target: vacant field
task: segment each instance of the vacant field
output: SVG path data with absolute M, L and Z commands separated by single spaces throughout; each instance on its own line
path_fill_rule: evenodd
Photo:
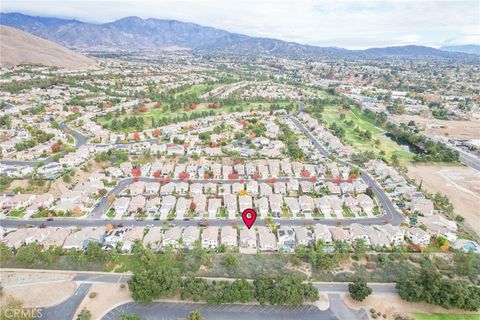
M 424 128 L 426 133 L 437 135 L 448 136 L 453 138 L 466 139 L 478 139 L 480 130 L 480 120 L 476 119 L 468 121 L 442 120 L 438 120 L 434 118 L 426 118 L 421 116 L 401 115 L 396 115 L 394 119 L 405 122 L 414 121 L 419 128 Z M 426 128 L 427 124 L 434 124 L 441 125 L 443 128 Z
M 478 209 L 480 202 L 480 173 L 468 167 L 452 166 L 426 166 L 418 165 L 418 166 L 408 166 L 408 174 L 418 182 L 422 181 L 423 188 L 430 192 L 434 193 L 439 192 L 448 196 L 450 200 L 454 205 L 455 209 L 455 213 L 464 217 L 467 224 L 471 226 L 475 232 L 480 233 L 480 214 Z
M 354 148 L 360 151 L 373 151 L 378 154 L 381 150 L 385 152 L 385 158 L 390 161 L 392 155 L 396 154 L 401 164 L 405 164 L 410 163 L 413 157 L 412 153 L 407 151 L 394 141 L 385 136 L 385 130 L 375 125 L 375 123 L 370 119 L 361 114 L 360 110 L 354 109 L 347 112 L 343 112 L 346 121 L 353 121 L 354 125 L 348 125 L 340 119 L 341 112 L 338 106 L 332 106 L 326 106 L 322 115 L 323 118 L 329 125 L 335 122 L 339 126 L 345 130 L 345 136 L 343 140 Z M 363 131 L 370 131 L 372 138 L 369 140 L 361 136 L 354 128 L 358 127 Z M 380 141 L 379 145 L 374 144 L 376 140 Z

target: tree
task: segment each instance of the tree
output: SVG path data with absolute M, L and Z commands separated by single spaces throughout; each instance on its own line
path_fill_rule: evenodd
M 204 298 L 207 290 L 208 289 L 208 285 L 206 280 L 201 278 L 197 278 L 190 276 L 183 280 L 180 292 L 181 298 L 182 300 L 191 299 L 196 302 Z
M 202 320 L 204 319 L 200 312 L 196 311 L 191 311 L 189 314 L 188 320 Z
M 153 268 L 143 269 L 134 273 L 132 277 L 128 282 L 129 288 L 132 293 L 132 297 L 135 301 L 139 301 L 144 303 L 148 303 L 155 299 L 162 297 L 168 297 L 173 296 L 178 293 L 181 283 L 180 271 L 176 268 L 161 265 Z
M 83 308 L 79 314 L 77 316 L 77 320 L 90 320 L 92 317 L 91 313 L 88 309 L 84 308 Z
M 238 257 L 237 255 L 232 253 L 228 253 L 225 257 L 224 263 L 229 269 L 233 269 L 237 267 L 238 265 Z
M 359 301 L 363 301 L 366 297 L 372 293 L 372 289 L 368 286 L 365 280 L 359 277 L 352 283 L 349 283 L 348 287 L 349 291 L 350 294 L 353 299 Z
M 356 255 L 360 258 L 362 258 L 365 254 L 367 251 L 368 247 L 366 244 L 365 240 L 360 238 L 356 238 L 354 242 L 354 251 Z

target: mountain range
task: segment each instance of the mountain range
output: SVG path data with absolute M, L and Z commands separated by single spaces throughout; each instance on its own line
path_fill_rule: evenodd
M 22 64 L 28 64 L 52 66 L 69 69 L 85 69 L 90 67 L 94 67 L 97 63 L 94 59 L 85 56 L 77 52 L 74 52 L 58 44 L 38 37 L 26 32 L 6 26 L 0 25 L 0 66 L 5 67 L 10 67 Z
M 1 13 L 0 24 L 10 26 L 30 33 L 45 39 L 50 40 L 69 48 L 86 51 L 156 51 L 168 48 L 183 48 L 203 52 L 224 52 L 244 55 L 249 54 L 265 54 L 281 56 L 332 56 L 373 58 L 390 56 L 409 57 L 462 58 L 471 57 L 467 53 L 439 50 L 431 47 L 410 45 L 406 46 L 379 48 L 373 48 L 365 50 L 350 50 L 334 47 L 322 47 L 288 42 L 270 38 L 253 37 L 205 26 L 173 20 L 149 19 L 143 19 L 136 17 L 126 17 L 112 22 L 100 24 L 89 23 L 76 20 L 31 16 L 19 13 Z

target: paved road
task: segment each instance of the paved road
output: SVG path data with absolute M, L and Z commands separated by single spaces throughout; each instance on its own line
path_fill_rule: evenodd
M 41 317 L 38 317 L 38 319 L 47 320 L 72 319 L 78 307 L 88 292 L 92 284 L 88 283 L 81 283 L 72 296 L 65 301 L 55 306 L 41 309 Z M 48 294 L 47 292 L 44 294 Z
M 392 201 L 386 194 L 373 178 L 365 171 L 360 169 L 360 173 L 362 178 L 367 185 L 371 187 L 382 207 L 385 214 L 384 216 L 375 218 L 371 218 L 376 222 L 369 222 L 376 224 L 382 224 L 387 220 L 393 225 L 399 225 L 404 219 L 403 215 L 396 209 Z M 313 144 L 321 154 L 327 157 L 330 156 L 330 152 L 323 147 L 320 143 L 311 133 L 299 120 L 292 116 L 288 116 L 289 119 L 310 139 Z M 352 167 L 353 165 L 346 161 L 338 159 L 336 161 L 348 167 Z M 358 221 L 363 224 L 362 220 Z
M 48 157 L 39 159 L 26 161 L 20 160 L 12 160 L 6 159 L 0 160 L 1 164 L 9 165 L 28 166 L 35 167 L 38 163 L 42 163 L 47 164 L 53 162 L 53 157 Z M 75 147 L 78 148 L 83 145 L 87 144 L 87 139 L 84 135 L 77 131 L 70 128 L 65 124 L 61 122 L 60 128 L 67 133 L 73 135 L 75 139 Z

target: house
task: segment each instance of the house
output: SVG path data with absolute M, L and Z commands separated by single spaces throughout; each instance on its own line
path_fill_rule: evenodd
M 239 243 L 240 249 L 239 247 L 240 253 L 255 253 L 257 250 L 257 236 L 254 228 L 249 229 L 245 227 L 244 227 L 240 229 Z
M 167 230 L 166 230 L 163 236 L 162 245 L 163 248 L 170 247 L 175 248 L 173 249 L 178 249 L 179 246 L 179 242 L 181 238 L 181 234 L 182 230 L 180 227 L 173 227 Z
M 293 232 L 294 230 L 297 245 L 301 245 L 306 247 L 311 245 L 313 242 L 314 238 L 313 233 L 303 226 L 297 226 L 293 227 Z
M 199 183 L 194 183 L 190 185 L 190 192 L 192 195 L 197 194 L 202 194 L 203 192 L 203 184 Z
M 144 194 L 145 188 L 146 183 L 142 181 L 135 181 L 130 187 L 130 195 L 135 196 Z
M 382 229 L 386 236 L 389 241 L 389 243 L 395 245 L 399 245 L 404 243 L 404 236 L 405 234 L 404 229 L 401 228 L 396 226 L 392 226 L 391 224 L 385 224 Z
M 194 194 L 192 198 L 193 199 L 192 206 L 196 209 L 194 209 L 197 216 L 203 217 L 206 213 L 207 203 L 207 199 L 206 195 L 202 194 Z
M 352 183 L 346 182 L 341 182 L 340 185 L 340 190 L 342 194 L 346 194 L 353 193 L 354 189 L 354 187 Z
M 313 189 L 313 183 L 310 181 L 306 181 L 304 180 L 299 182 L 300 188 L 303 193 L 312 193 Z
M 239 205 L 240 212 L 242 212 L 246 209 L 249 209 L 253 207 L 252 197 L 249 195 L 243 195 L 238 197 Z
M 162 199 L 160 210 L 161 219 L 166 219 L 168 215 L 172 212 L 175 207 L 176 201 L 176 197 L 171 195 L 166 195 L 168 196 L 164 196 Z
M 175 183 L 169 182 L 171 183 L 167 183 L 162 186 L 161 186 L 160 190 L 160 194 L 163 195 L 169 195 L 174 193 L 175 189 Z
M 141 195 L 137 195 L 131 199 L 128 210 L 128 212 L 131 216 L 131 214 L 135 214 L 139 212 L 144 208 L 146 201 L 145 197 Z
M 285 195 L 287 192 L 286 184 L 283 182 L 275 182 L 274 185 L 273 190 L 274 188 L 274 193 L 277 194 Z
M 218 247 L 218 240 L 219 228 L 216 226 L 207 226 L 203 231 L 201 237 L 201 244 L 203 249 L 217 249 Z
M 25 208 L 33 204 L 34 200 L 37 196 L 33 194 L 21 194 L 19 193 L 10 198 L 5 201 L 4 200 L 3 208 L 6 209 L 20 209 Z
M 277 241 L 275 236 L 270 229 L 264 226 L 261 226 L 257 228 L 258 234 L 258 247 L 259 251 L 268 252 L 276 251 L 278 250 Z
M 341 192 L 340 187 L 336 184 L 332 182 L 327 182 L 326 185 L 330 194 L 337 195 L 341 194 Z
M 226 211 L 229 217 L 229 219 L 235 219 L 235 217 L 238 211 L 237 201 L 237 197 L 236 194 L 227 194 L 225 195 L 224 196 L 224 202 L 226 209 Z
M 159 193 L 160 187 L 160 183 L 156 182 L 145 183 L 145 189 L 144 194 L 148 196 L 158 195 Z
M 140 241 L 141 245 L 144 234 L 144 228 L 142 227 L 133 227 L 133 228 L 126 230 L 126 231 L 123 237 L 122 252 L 131 252 L 135 241 Z
M 328 198 L 328 199 L 333 212 L 338 218 L 343 218 L 343 204 L 342 200 L 335 196 L 332 196 Z
M 282 213 L 283 200 L 283 196 L 278 194 L 272 194 L 274 195 L 270 195 L 268 199 L 269 199 L 270 212 L 276 217 L 280 217 L 280 216 Z
M 337 227 L 332 227 L 330 228 L 329 228 L 332 238 L 335 241 L 343 241 L 348 243 L 351 244 L 352 240 L 349 231 L 343 228 Z
M 245 187 L 243 183 L 238 183 L 236 182 L 232 184 L 232 194 L 238 194 L 240 191 L 244 190 Z
M 287 188 L 288 192 L 297 192 L 299 188 L 299 184 L 298 180 L 294 179 L 289 179 L 287 183 Z
M 429 245 L 430 241 L 430 234 L 427 232 L 417 227 L 412 227 L 414 228 L 407 228 L 405 234 L 406 238 L 410 240 L 413 244 L 421 246 L 425 246 Z
M 176 216 L 179 220 L 183 219 L 188 210 L 189 210 L 191 202 L 191 199 L 187 199 L 184 197 L 179 197 L 176 204 Z
M 332 236 L 330 232 L 330 230 L 326 225 L 320 224 L 315 224 L 314 227 L 314 237 L 316 242 L 321 241 L 322 241 L 326 244 L 328 244 L 332 242 Z
M 208 201 L 208 214 L 210 219 L 215 219 L 217 214 L 219 211 L 222 205 L 222 200 L 219 198 L 210 198 Z
M 255 205 L 257 209 L 257 211 L 260 216 L 260 218 L 265 218 L 267 215 L 269 211 L 269 201 L 267 197 L 263 197 L 261 198 L 260 198 L 255 201 Z
M 70 234 L 72 230 L 70 228 L 56 227 L 48 227 L 48 229 L 52 230 L 46 234 L 48 235 L 43 239 L 42 244 L 42 245 L 45 251 L 46 250 L 50 248 L 58 247 L 62 247 L 66 239 Z
M 45 165 L 37 169 L 37 173 L 43 176 L 47 179 L 53 178 L 55 177 L 64 171 L 63 165 L 57 162 L 52 162 L 50 163 Z
M 329 201 L 327 197 L 323 197 L 319 198 L 315 198 L 315 205 L 318 210 L 328 218 L 330 218 L 331 217 L 332 209 Z
M 159 213 L 158 212 L 160 205 L 160 198 L 156 197 L 155 197 L 148 200 L 145 206 L 145 210 L 147 214 L 151 216 L 154 216 Z
M 272 194 L 273 194 L 272 188 L 269 184 L 265 183 L 260 183 L 259 186 L 260 190 L 259 195 L 263 197 L 267 197 Z M 248 186 L 247 184 L 247 188 L 248 190 Z
M 278 243 L 279 247 L 281 251 L 287 252 L 291 252 L 294 250 L 296 242 L 295 237 L 295 233 L 292 227 L 286 226 L 281 226 L 277 229 Z
M 215 183 L 206 183 L 204 186 L 204 190 L 205 194 L 214 195 L 218 194 L 217 193 L 217 184 Z
M 113 207 L 117 216 L 122 216 L 126 214 L 129 207 L 130 202 L 130 198 L 126 197 L 122 197 L 116 199 L 113 204 Z
M 249 180 L 251 181 L 247 182 L 246 187 L 247 192 L 251 195 L 254 196 L 258 195 L 258 190 L 259 186 L 258 182 L 254 180 Z
M 16 231 L 8 233 L 1 241 L 2 242 L 8 247 L 11 249 L 13 249 L 17 250 L 25 244 L 25 239 L 32 234 L 31 228 L 24 228 L 20 229 L 17 229 Z
M 89 227 L 84 227 L 78 231 L 74 232 L 67 236 L 63 245 L 63 248 L 66 250 L 71 249 L 82 250 L 88 247 L 89 242 L 96 242 L 102 244 L 103 242 L 104 230 L 103 228 Z
M 224 226 L 222 227 L 221 228 L 221 237 L 220 235 L 221 244 L 229 248 L 233 248 L 238 246 L 237 231 L 233 227 L 229 226 Z
M 303 195 L 299 197 L 299 203 L 301 211 L 305 216 L 306 218 L 310 219 L 313 213 L 315 207 L 314 204 L 314 199 L 309 196 Z
M 186 195 L 188 192 L 188 186 L 189 186 L 187 182 L 179 182 L 175 184 L 175 192 L 180 195 Z
M 389 244 L 390 246 L 390 241 L 388 237 L 387 237 L 385 233 L 375 227 L 369 226 L 364 226 L 364 229 L 368 236 L 369 237 L 371 246 L 374 248 L 380 247 L 381 248 L 386 248 Z
M 368 214 L 366 215 L 371 215 L 373 211 L 374 205 L 372 198 L 365 194 L 359 194 L 357 197 L 358 205 Z
M 182 240 L 184 247 L 190 250 L 194 248 L 197 241 L 199 240 L 200 232 L 199 228 L 195 226 L 187 226 L 183 231 L 182 236 Z
M 350 236 L 352 240 L 353 244 L 354 243 L 358 240 L 363 240 L 365 244 L 370 245 L 370 241 L 368 235 L 363 226 L 357 223 L 354 223 L 350 225 Z
M 457 226 L 455 222 L 447 219 L 439 215 L 433 215 L 426 217 L 419 217 L 419 222 L 426 226 L 428 232 L 432 235 L 437 237 L 442 236 L 450 242 L 455 242 L 457 239 Z
M 412 198 L 411 209 L 412 211 L 420 214 L 425 216 L 429 216 L 433 215 L 433 211 L 434 209 L 432 201 L 428 199 L 422 198 L 414 198 L 413 200 Z
M 25 213 L 28 217 L 37 212 L 47 208 L 51 206 L 55 200 L 52 194 L 48 193 L 45 193 L 34 198 L 33 203 L 26 209 Z
M 144 237 L 143 242 L 144 246 L 148 248 L 149 247 L 155 252 L 159 251 L 161 247 L 162 243 L 162 238 L 161 227 L 152 227 Z

